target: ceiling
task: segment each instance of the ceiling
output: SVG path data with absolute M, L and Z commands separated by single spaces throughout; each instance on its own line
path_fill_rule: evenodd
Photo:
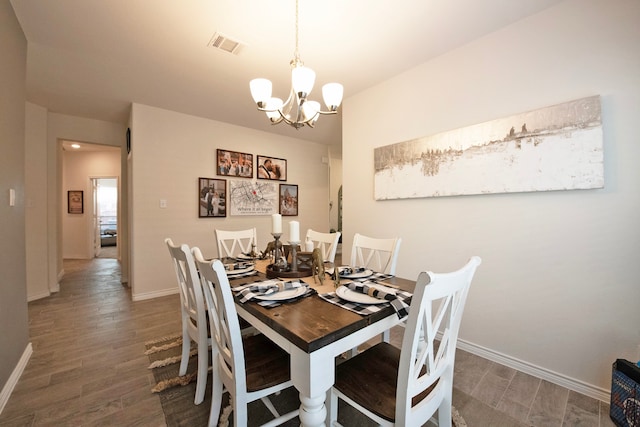
M 28 41 L 27 99 L 52 112 L 127 124 L 131 102 L 139 103 L 330 145 L 341 144 L 341 116 L 322 116 L 314 129 L 306 127 L 297 131 L 284 124 L 271 126 L 264 114 L 257 111 L 247 86 L 252 78 L 265 77 L 273 81 L 274 96 L 286 98 L 290 89 L 290 63 L 295 47 L 295 0 L 54 0 L 10 0 Z M 331 81 L 342 82 L 347 98 L 421 63 L 558 3 L 563 0 L 326 0 L 320 1 L 300 0 L 299 47 L 301 59 L 317 73 L 315 89 L 309 97 L 322 102 L 319 87 Z M 206 46 L 216 31 L 244 45 L 237 55 Z

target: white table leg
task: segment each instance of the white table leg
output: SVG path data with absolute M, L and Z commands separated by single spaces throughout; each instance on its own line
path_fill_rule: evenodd
M 306 427 L 316 427 L 325 426 L 325 421 L 327 418 L 327 409 L 325 406 L 325 401 L 328 391 L 332 385 L 335 377 L 335 367 L 334 356 L 324 348 L 310 354 L 303 351 L 295 347 L 291 348 L 291 374 L 294 385 L 299 392 L 301 404 L 299 417 L 301 421 L 301 426 Z
M 324 402 L 326 395 L 324 394 L 320 396 L 312 397 L 307 397 L 301 394 L 300 397 L 301 404 L 299 417 L 301 421 L 301 425 L 307 427 L 316 427 L 325 426 L 325 420 L 327 415 L 327 411 Z

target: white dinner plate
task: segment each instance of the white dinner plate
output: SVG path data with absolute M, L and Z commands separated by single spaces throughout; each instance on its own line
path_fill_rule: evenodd
M 389 302 L 388 300 L 380 299 L 358 292 L 352 290 L 345 286 L 341 286 L 336 289 L 336 294 L 341 298 L 348 301 L 357 303 L 366 304 L 380 304 L 384 303 Z M 382 290 L 388 293 L 395 293 L 395 291 L 384 287 L 380 287 L 375 285 L 369 285 L 370 287 L 374 287 Z
M 259 258 L 257 257 L 251 257 L 242 253 L 234 257 L 235 259 L 240 260 L 253 260 Z
M 241 269 L 231 270 L 226 270 L 227 276 L 232 276 L 241 274 L 249 272 L 254 270 L 256 266 L 252 265 L 251 266 Z
M 307 292 L 308 288 L 305 286 L 301 286 L 301 287 L 285 290 L 261 296 L 256 296 L 255 298 L 260 300 L 269 301 L 277 301 L 290 299 L 295 298 L 302 295 Z
M 346 279 L 352 279 L 365 278 L 370 276 L 373 274 L 373 270 L 365 269 L 364 271 L 356 273 L 345 275 L 341 274 L 343 268 L 345 267 L 339 267 L 340 277 Z

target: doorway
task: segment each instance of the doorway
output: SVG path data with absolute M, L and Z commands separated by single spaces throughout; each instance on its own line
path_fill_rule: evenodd
M 93 232 L 94 238 L 94 257 L 107 258 L 118 258 L 118 230 L 119 226 L 118 219 L 118 177 L 105 177 L 103 178 L 91 178 L 93 192 L 94 216 L 93 220 L 94 228 Z

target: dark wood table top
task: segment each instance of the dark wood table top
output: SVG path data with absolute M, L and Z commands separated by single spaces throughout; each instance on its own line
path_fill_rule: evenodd
M 305 352 L 310 353 L 351 334 L 356 331 L 390 315 L 395 315 L 394 309 L 389 305 L 378 312 L 364 316 L 323 300 L 316 294 L 296 301 L 285 303 L 273 308 L 267 308 L 251 301 L 241 305 L 245 310 Z M 403 290 L 413 292 L 415 285 L 415 281 L 398 278 L 392 278 L 383 281 L 396 285 Z M 230 280 L 231 287 L 266 279 L 265 274 L 259 272 L 259 276 L 254 276 Z M 333 282 L 327 277 L 325 284 Z

